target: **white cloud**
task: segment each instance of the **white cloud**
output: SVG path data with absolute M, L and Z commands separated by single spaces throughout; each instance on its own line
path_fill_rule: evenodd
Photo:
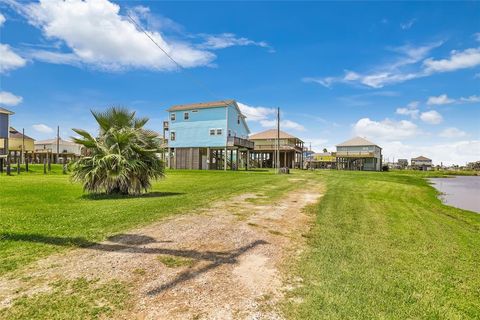
M 455 164 L 462 165 L 472 161 L 478 161 L 480 158 L 480 140 L 462 140 L 449 143 L 430 143 L 426 145 L 416 145 L 408 144 L 398 141 L 394 141 L 381 145 L 383 148 L 382 152 L 385 158 L 393 159 L 393 157 L 396 159 L 403 158 L 410 159 L 419 155 L 423 155 L 432 159 L 434 164 L 440 164 L 442 161 L 444 165 L 450 165 Z
M 449 97 L 445 94 L 443 94 L 439 96 L 432 96 L 428 98 L 427 103 L 429 105 L 441 105 L 450 104 L 455 102 L 455 100 L 448 98 Z
M 302 125 L 296 122 L 289 120 L 281 120 L 280 123 L 280 129 L 282 130 L 286 129 L 290 129 L 298 131 L 305 131 L 305 127 Z M 262 127 L 268 128 L 272 128 L 276 127 L 277 123 L 276 120 L 261 120 L 260 123 Z
M 202 35 L 206 41 L 197 47 L 205 49 L 222 49 L 234 46 L 257 46 L 265 48 L 269 48 L 273 50 L 267 42 L 263 41 L 257 42 L 244 37 L 238 37 L 232 33 L 224 33 L 216 35 Z
M 461 102 L 468 103 L 475 103 L 480 102 L 480 96 L 476 95 L 471 95 L 471 96 L 464 98 L 466 97 L 461 97 L 460 100 Z
M 415 119 L 418 117 L 419 111 L 418 109 L 402 108 L 397 108 L 396 110 L 396 114 L 409 116 Z
M 417 19 L 412 19 L 404 23 L 401 23 L 400 26 L 402 30 L 407 30 L 409 29 L 415 24 L 416 20 Z
M 72 52 L 30 52 L 33 57 L 50 62 L 77 64 L 82 64 L 106 70 L 120 70 L 132 68 L 140 68 L 158 70 L 172 70 L 176 67 L 158 47 L 125 16 L 120 15 L 120 6 L 106 0 L 84 1 L 52 1 L 42 0 L 38 3 L 34 3 L 17 7 L 28 19 L 30 23 L 41 29 L 47 38 L 57 40 L 62 40 Z M 194 48 L 191 44 L 167 39 L 159 32 L 148 30 L 148 35 L 152 38 L 181 65 L 186 68 L 208 65 L 217 57 L 211 52 Z
M 0 44 L 0 73 L 4 73 L 24 66 L 26 64 L 26 60 L 24 59 L 14 52 L 8 44 Z
M 13 106 L 17 105 L 21 103 L 23 99 L 21 96 L 17 96 L 13 94 L 10 92 L 5 91 L 1 91 L 0 94 L 0 105 Z
M 440 132 L 439 136 L 445 138 L 459 138 L 464 137 L 468 134 L 467 133 L 457 128 L 453 127 L 449 127 Z
M 348 71 L 342 76 L 330 77 L 306 77 L 302 79 L 305 82 L 310 82 L 317 83 L 326 87 L 330 87 L 336 83 L 341 83 L 358 85 L 362 85 L 374 88 L 381 88 L 388 85 L 404 82 L 410 80 L 429 76 L 436 73 L 447 72 L 468 68 L 472 68 L 480 65 L 480 48 L 469 48 L 462 51 L 452 51 L 449 58 L 437 60 L 426 57 L 433 49 L 443 44 L 442 42 L 437 42 L 428 45 L 415 47 L 408 45 L 388 49 L 400 55 L 391 62 L 375 67 L 368 71 L 363 73 L 359 73 L 352 71 Z
M 6 19 L 3 14 L 0 13 L 0 26 L 2 26 L 6 20 Z
M 419 101 L 413 101 L 409 103 L 408 102 L 407 107 L 397 108 L 396 110 L 396 114 L 402 115 L 409 116 L 413 119 L 414 119 L 418 118 L 419 110 L 417 109 L 419 104 Z
M 417 64 L 421 61 L 435 48 L 440 46 L 443 42 L 437 42 L 418 47 L 407 45 L 387 49 L 399 55 L 391 62 L 374 68 L 370 71 L 362 74 L 352 71 L 345 71 L 344 76 L 319 78 L 311 77 L 306 77 L 302 79 L 305 82 L 313 82 L 328 87 L 335 83 L 359 84 L 374 88 L 380 88 L 386 85 L 405 81 L 423 76 L 421 72 L 404 72 L 403 69 L 413 64 Z
M 44 124 L 35 124 L 32 126 L 34 130 L 39 132 L 42 133 L 51 133 L 55 131 L 50 127 Z
M 443 120 L 443 118 L 441 114 L 434 110 L 430 110 L 432 111 L 428 111 L 421 113 L 420 118 L 423 121 L 430 124 L 438 124 L 442 122 Z
M 480 65 L 480 48 L 470 48 L 463 51 L 452 51 L 448 59 L 435 60 L 431 58 L 425 60 L 423 64 L 424 64 L 426 72 L 430 73 L 437 72 L 445 72 L 474 67 Z
M 328 151 L 332 151 L 336 150 L 331 148 L 326 144 L 328 143 L 328 139 L 318 138 L 317 137 L 313 138 L 305 137 L 301 137 L 302 141 L 304 141 L 305 145 L 304 146 L 308 148 L 310 148 L 310 144 L 312 149 L 312 150 L 316 152 L 322 152 L 325 147 Z
M 255 107 L 251 106 L 238 102 L 239 109 L 240 109 L 242 113 L 246 116 L 247 121 L 256 121 L 265 120 L 269 117 L 275 114 L 276 114 L 276 112 L 275 108 L 259 107 Z
M 362 118 L 356 122 L 353 126 L 353 130 L 354 134 L 359 136 L 366 137 L 373 139 L 391 140 L 395 140 L 408 138 L 413 136 L 417 134 L 419 128 L 415 124 L 411 122 L 406 120 L 402 120 L 397 122 L 389 119 L 385 119 L 381 121 L 375 121 L 368 118 Z

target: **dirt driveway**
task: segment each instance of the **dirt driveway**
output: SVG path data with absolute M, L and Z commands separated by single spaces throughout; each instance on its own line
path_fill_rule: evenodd
M 115 318 L 141 319 L 282 319 L 277 304 L 285 292 L 300 279 L 290 279 L 284 271 L 286 266 L 293 261 L 303 248 L 305 234 L 313 218 L 303 212 L 302 208 L 317 201 L 322 193 L 322 186 L 312 181 L 291 179 L 299 188 L 286 194 L 274 203 L 269 203 L 257 194 L 247 194 L 225 201 L 213 204 L 210 208 L 161 221 L 150 226 L 112 237 L 107 241 L 91 247 L 73 250 L 63 254 L 53 255 L 36 263 L 22 272 L 31 278 L 32 286 L 20 294 L 29 294 L 50 290 L 49 285 L 54 280 L 84 277 L 88 279 L 99 278 L 103 281 L 114 279 L 128 283 L 133 296 L 133 306 Z M 16 296 L 22 281 L 0 277 L 0 307 L 8 307 Z

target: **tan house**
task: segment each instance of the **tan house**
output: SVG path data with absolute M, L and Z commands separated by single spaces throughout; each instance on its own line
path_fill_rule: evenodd
M 432 164 L 432 160 L 428 158 L 423 156 L 418 156 L 420 157 L 412 158 L 411 161 L 411 165 L 412 169 L 417 170 L 422 170 L 426 171 L 427 170 L 431 170 L 433 165 Z
M 336 163 L 337 169 L 344 170 L 380 171 L 382 167 L 382 148 L 375 144 L 361 137 L 356 137 L 346 141 L 336 146 L 337 151 L 336 154 Z
M 34 139 L 28 136 L 23 134 L 11 126 L 9 129 L 9 138 L 8 147 L 11 161 L 15 163 L 17 162 L 17 159 L 22 157 L 22 150 L 24 153 L 25 157 L 29 157 L 34 151 Z
M 276 145 L 278 136 L 276 129 L 271 129 L 259 133 L 250 135 L 249 139 L 254 142 L 254 150 L 251 155 L 251 159 L 254 165 L 255 166 L 261 168 L 273 168 L 274 166 Z M 280 130 L 280 137 L 279 141 L 280 149 L 280 167 L 298 168 L 302 168 L 303 158 L 304 141 L 290 134 Z

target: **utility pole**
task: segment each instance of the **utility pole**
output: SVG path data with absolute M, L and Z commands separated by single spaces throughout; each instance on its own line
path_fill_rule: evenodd
M 59 161 L 59 126 L 57 126 L 57 141 L 56 150 L 57 148 L 56 153 L 57 153 L 56 158 L 56 162 L 58 165 Z
M 25 157 L 25 135 L 24 128 L 22 128 L 22 148 L 21 161 L 23 164 Z
M 277 166 L 276 164 L 277 169 L 277 173 L 280 173 L 280 109 L 281 108 L 277 107 L 277 151 L 276 149 L 277 155 L 276 160 L 277 162 Z

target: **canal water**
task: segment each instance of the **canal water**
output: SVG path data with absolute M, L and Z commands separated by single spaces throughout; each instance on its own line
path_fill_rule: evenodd
M 429 180 L 435 188 L 442 193 L 441 198 L 445 204 L 464 209 L 480 213 L 480 176 L 457 176 L 453 178 L 433 178 Z

